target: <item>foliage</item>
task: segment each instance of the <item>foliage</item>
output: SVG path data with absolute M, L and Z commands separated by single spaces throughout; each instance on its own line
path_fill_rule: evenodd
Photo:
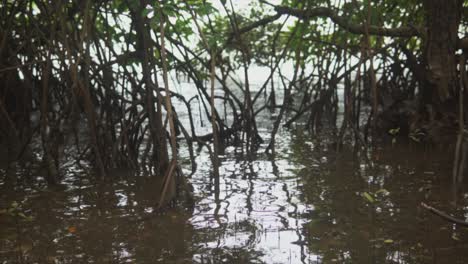
M 79 121 L 86 121 L 89 141 L 80 156 L 96 162 L 102 175 L 107 169 L 119 166 L 146 169 L 158 175 L 165 175 L 169 165 L 169 142 L 165 136 L 169 130 L 165 116 L 172 108 L 167 96 L 181 100 L 189 112 L 193 101 L 167 86 L 167 72 L 182 74 L 196 86 L 199 102 L 203 105 L 207 116 L 214 116 L 213 126 L 228 132 L 223 147 L 244 138 L 244 143 L 261 141 L 255 123 L 256 109 L 278 108 L 273 91 L 281 86 L 285 97 L 271 139 L 271 143 L 286 111 L 296 115 L 285 122 L 287 126 L 299 119 L 307 120 L 308 128 L 319 128 L 326 115 L 335 127 L 338 111 L 344 111 L 345 118 L 340 129 L 339 141 L 343 140 L 346 129 L 353 128 L 352 133 L 370 134 L 359 129 L 368 127 L 359 120 L 369 120 L 376 129 L 376 120 L 410 100 L 439 100 L 431 92 L 440 88 L 424 88 L 435 79 L 420 73 L 433 69 L 423 64 L 435 57 L 427 55 L 427 35 L 424 31 L 428 7 L 416 0 L 314 1 L 283 0 L 278 6 L 265 0 L 253 1 L 246 10 L 236 10 L 234 1 L 182 0 L 154 1 L 61 1 L 27 0 L 23 1 L 4 1 L 0 3 L 0 81 L 0 100 L 3 111 L 1 122 L 3 137 L 16 139 L 20 145 L 28 145 L 32 137 L 40 138 L 42 148 L 42 157 L 47 165 L 51 182 L 57 182 L 60 162 L 59 145 L 67 142 L 64 136 L 77 131 Z M 236 79 L 233 73 L 252 64 L 268 68 L 273 77 L 281 80 L 280 85 L 271 82 L 269 102 L 259 105 L 259 93 L 254 94 L 249 88 L 247 70 L 244 77 L 245 83 Z M 182 132 L 188 145 L 211 143 L 211 137 L 198 137 L 193 126 L 185 128 L 175 115 L 177 136 Z M 391 129 L 400 128 L 399 135 L 428 129 L 410 123 L 407 113 L 404 125 L 394 117 L 382 129 L 386 134 Z M 219 115 L 227 109 L 214 108 L 209 112 L 205 102 L 214 102 L 215 98 L 225 102 L 235 116 L 230 124 Z M 209 95 L 206 85 L 209 76 L 222 85 L 224 96 Z M 285 76 L 279 66 L 286 63 L 294 65 L 294 76 Z M 243 94 L 239 96 L 232 87 L 228 87 L 227 80 L 233 80 Z M 40 121 L 32 125 L 30 115 L 39 113 Z M 416 120 L 434 120 L 430 112 Z M 372 116 L 364 109 L 368 105 L 372 108 Z M 459 25 L 467 24 L 463 15 Z M 266 91 L 268 79 L 260 90 Z M 247 140 L 238 133 L 248 133 Z M 434 102 L 420 102 L 424 105 Z

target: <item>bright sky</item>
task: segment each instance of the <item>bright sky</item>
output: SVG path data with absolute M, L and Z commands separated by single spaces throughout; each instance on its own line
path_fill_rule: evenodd
M 258 4 L 258 0 L 231 0 L 233 5 L 237 12 L 238 11 L 243 11 L 248 10 L 248 6 L 253 3 L 254 3 Z M 223 12 L 224 9 L 223 8 L 220 0 L 212 0 L 209 2 L 212 2 L 213 6 L 217 8 L 220 12 Z M 269 0 L 268 2 L 272 3 L 273 4 L 278 4 L 282 1 L 278 0 Z M 227 0 L 226 6 L 230 8 L 230 4 L 229 0 Z

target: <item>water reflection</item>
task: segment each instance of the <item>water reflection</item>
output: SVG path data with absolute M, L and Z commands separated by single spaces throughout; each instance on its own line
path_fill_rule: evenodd
M 123 181 L 95 186 L 81 185 L 79 181 L 79 175 L 73 175 L 69 180 L 74 179 L 74 187 L 64 191 L 34 191 L 30 193 L 2 192 L 1 208 L 12 208 L 13 203 L 18 203 L 17 213 L 1 212 L 0 217 L 1 230 L 0 235 L 0 259 L 2 263 L 47 263 L 153 263 L 158 261 L 166 263 L 174 262 L 181 263 L 185 259 L 189 264 L 192 254 L 189 250 L 192 237 L 192 228 L 187 222 L 189 215 L 182 211 L 170 212 L 165 215 L 152 215 L 153 208 L 145 200 L 146 195 L 141 193 L 141 186 L 134 182 Z M 174 239 L 174 229 L 176 231 L 178 239 Z M 8 197 L 16 197 L 14 202 Z
M 208 261 L 205 263 L 217 263 L 221 262 L 230 263 L 310 263 L 318 257 L 308 253 L 303 238 L 301 230 L 306 221 L 301 215 L 313 207 L 300 201 L 301 194 L 299 189 L 301 182 L 296 173 L 302 166 L 291 160 L 291 153 L 288 149 L 290 140 L 288 133 L 283 133 L 279 140 L 278 156 L 260 155 L 254 158 L 242 156 L 233 148 L 227 150 L 220 169 L 222 175 L 221 184 L 220 205 L 214 206 L 215 202 L 210 194 L 212 190 L 209 185 L 205 184 L 203 178 L 207 171 L 201 171 L 195 174 L 193 179 L 200 193 L 204 193 L 205 198 L 201 200 L 191 220 L 196 229 L 212 235 L 211 239 L 205 237 L 205 241 L 200 242 L 200 247 L 204 249 L 194 259 Z M 235 253 L 227 256 L 226 252 Z
M 356 158 L 352 150 L 345 149 L 338 153 L 322 145 L 322 151 L 303 147 L 303 138 L 298 138 L 293 145 L 296 149 L 297 159 L 302 164 L 321 163 L 315 167 L 307 166 L 297 175 L 305 181 L 303 192 L 306 200 L 314 204 L 315 209 L 312 215 L 306 216 L 311 220 L 302 228 L 310 251 L 321 256 L 323 263 L 337 262 L 342 263 L 465 263 L 468 257 L 463 239 L 454 239 L 454 234 L 459 232 L 452 229 L 451 225 L 424 212 L 419 206 L 420 202 L 424 201 L 446 207 L 450 204 L 450 153 L 443 151 L 427 151 L 417 146 L 399 146 L 382 148 L 373 150 L 370 164 Z M 365 192 L 371 195 L 375 201 L 370 201 L 361 195 Z
M 292 132 L 280 131 L 276 155 L 258 154 L 254 156 L 246 156 L 233 147 L 228 148 L 221 159 L 219 191 L 214 187 L 214 180 L 210 177 L 211 163 L 206 153 L 199 153 L 197 160 L 198 169 L 191 179 L 197 199 L 197 206 L 192 210 L 174 209 L 162 215 L 154 213 L 157 199 L 154 178 L 142 176 L 128 178 L 125 171 L 115 171 L 113 182 L 94 185 L 84 180 L 84 170 L 70 169 L 64 182 L 69 187 L 65 190 L 46 191 L 44 181 L 31 176 L 38 171 L 21 164 L 0 171 L 0 263 L 266 263 L 468 263 L 467 232 L 425 212 L 418 204 L 423 201 L 451 213 L 460 218 L 465 218 L 468 194 L 462 190 L 456 207 L 451 205 L 453 198 L 450 192 L 450 153 L 422 149 L 416 146 L 392 146 L 375 148 L 364 155 L 346 147 L 338 152 L 327 136 L 311 136 L 298 129 Z M 9 183 L 7 174 L 22 174 L 21 181 Z

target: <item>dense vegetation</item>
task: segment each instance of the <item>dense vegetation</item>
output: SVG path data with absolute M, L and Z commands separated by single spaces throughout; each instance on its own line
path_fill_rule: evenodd
M 466 88 L 468 84 L 465 62 L 468 47 L 466 5 L 462 0 L 444 1 L 432 0 L 414 1 L 389 0 L 369 1 L 342 0 L 295 1 L 252 1 L 248 11 L 239 12 L 231 1 L 182 0 L 154 1 L 143 0 L 81 1 L 3 0 L 0 4 L 0 133 L 8 163 L 20 159 L 33 145 L 39 150 L 48 184 L 55 185 L 60 182 L 60 165 L 64 147 L 74 148 L 77 160 L 90 160 L 97 170 L 98 178 L 107 178 L 109 169 L 126 167 L 161 178 L 162 184 L 159 205 L 172 200 L 184 182 L 177 160 L 180 143 L 187 147 L 192 158 L 192 170 L 197 169 L 194 160 L 194 144 L 210 149 L 215 179 L 217 174 L 218 154 L 229 145 L 241 146 L 248 153 L 257 151 L 262 138 L 257 134 L 256 117 L 261 110 L 268 108 L 278 113 L 267 149 L 261 151 L 274 152 L 275 135 L 281 125 L 289 127 L 300 119 L 311 130 L 317 130 L 326 125 L 335 131 L 338 146 L 347 138 L 357 145 L 365 145 L 385 133 L 419 142 L 439 142 L 445 137 L 455 140 L 458 129 L 457 158 L 463 164 L 465 148 L 463 140 Z M 192 120 L 191 107 L 198 100 L 205 114 L 211 119 L 212 134 L 197 135 Z M 187 98 L 170 87 L 169 73 L 189 79 L 197 88 L 198 97 Z M 260 90 L 253 92 L 249 83 L 249 68 L 253 65 L 265 66 L 271 73 Z M 188 112 L 191 126 L 185 127 L 177 116 L 181 112 Z M 293 75 L 290 79 L 282 72 L 284 63 L 293 63 Z M 222 117 L 225 109 L 216 107 L 221 101 L 233 115 L 232 121 Z M 341 102 L 344 106 L 344 120 L 337 124 L 336 120 Z M 172 100 L 181 100 L 187 109 L 173 109 Z M 236 72 L 243 72 L 242 82 L 232 76 Z M 222 88 L 223 96 L 214 92 Z

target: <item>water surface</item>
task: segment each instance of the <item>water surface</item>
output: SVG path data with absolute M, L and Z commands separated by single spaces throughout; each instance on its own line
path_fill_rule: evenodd
M 413 144 L 375 147 L 364 154 L 345 147 L 339 151 L 327 135 L 313 136 L 299 129 L 289 131 L 281 130 L 278 139 L 276 155 L 246 155 L 239 149 L 230 146 L 222 157 L 220 189 L 217 194 L 211 174 L 211 164 L 207 154 L 202 152 L 197 156 L 198 170 L 190 180 L 194 187 L 197 201 L 193 209 L 171 209 L 164 214 L 155 214 L 157 185 L 152 177 L 131 177 L 128 171 L 116 170 L 112 175 L 115 181 L 99 184 L 89 183 L 87 172 L 71 165 L 64 181 L 68 188 L 64 190 L 48 190 L 42 180 L 36 180 L 34 166 L 17 162 L 7 173 L 22 175 L 22 180 L 12 184 L 6 181 L 7 170 L 1 170 L 0 195 L 0 263 L 468 263 L 467 230 L 451 224 L 425 211 L 418 204 L 425 202 L 463 219 L 466 215 L 468 193 L 463 189 L 454 197 L 450 183 L 451 153 L 446 150 L 426 148 Z M 267 127 L 262 134 L 268 138 Z

